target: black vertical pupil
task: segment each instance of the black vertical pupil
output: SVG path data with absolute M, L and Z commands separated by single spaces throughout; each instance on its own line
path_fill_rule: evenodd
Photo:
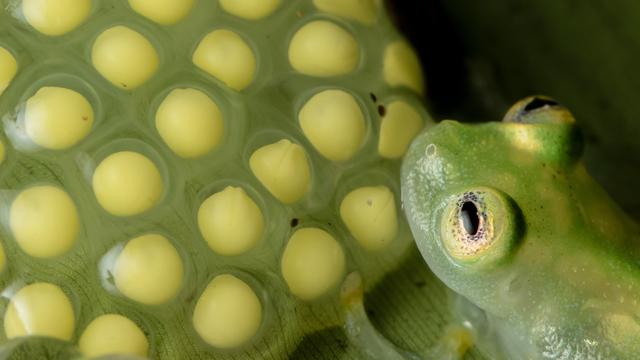
M 464 228 L 466 232 L 470 235 L 474 235 L 478 232 L 479 228 L 479 219 L 477 207 L 474 203 L 470 201 L 465 201 L 462 206 L 460 213 L 460 217 Z

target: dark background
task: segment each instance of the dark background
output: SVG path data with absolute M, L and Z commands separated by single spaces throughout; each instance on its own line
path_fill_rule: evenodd
M 451 118 L 463 121 L 484 121 L 499 120 L 512 103 L 528 95 L 542 94 L 551 96 L 572 110 L 585 135 L 586 143 L 584 160 L 590 172 L 621 205 L 635 218 L 640 219 L 640 80 L 640 0 L 496 0 L 486 1 L 464 0 L 433 0 L 421 1 L 395 0 L 386 4 L 395 16 L 397 24 L 417 49 L 426 72 L 429 108 L 436 119 Z

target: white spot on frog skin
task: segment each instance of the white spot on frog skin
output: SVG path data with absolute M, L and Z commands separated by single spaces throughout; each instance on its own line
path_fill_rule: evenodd
M 434 157 L 437 153 L 437 148 L 435 144 L 429 144 L 425 149 L 425 156 L 428 157 Z
M 614 358 L 609 347 L 593 339 L 576 335 L 570 335 L 562 331 L 559 327 L 547 324 L 533 329 L 532 333 L 540 349 L 542 358 L 552 360 L 587 359 L 601 360 Z

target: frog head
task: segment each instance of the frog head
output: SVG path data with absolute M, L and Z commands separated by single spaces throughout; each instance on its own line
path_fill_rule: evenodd
M 616 283 L 614 273 L 622 273 L 625 243 L 629 227 L 627 218 L 588 175 L 581 163 L 582 139 L 573 117 L 567 109 L 550 98 L 535 96 L 519 101 L 507 113 L 502 122 L 466 124 L 446 120 L 426 131 L 413 142 L 403 165 L 403 204 L 419 249 L 433 272 L 450 287 L 484 309 L 498 315 L 508 316 L 525 308 L 541 308 L 550 297 L 557 300 L 554 309 L 568 308 L 580 301 L 584 304 L 598 297 L 608 283 Z M 602 259 L 614 253 L 615 260 L 604 265 Z

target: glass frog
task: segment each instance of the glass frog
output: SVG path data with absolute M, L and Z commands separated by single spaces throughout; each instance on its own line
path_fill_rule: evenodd
M 463 298 L 456 300 L 460 320 L 471 330 L 479 344 L 495 358 L 525 359 L 636 359 L 640 353 L 640 267 L 640 229 L 589 175 L 580 160 L 583 142 L 574 118 L 568 110 L 550 98 L 535 96 L 520 101 L 509 110 L 502 122 L 463 124 L 453 121 L 444 121 L 425 132 L 414 141 L 403 164 L 402 187 L 403 205 L 418 246 L 426 262 L 438 277 Z

